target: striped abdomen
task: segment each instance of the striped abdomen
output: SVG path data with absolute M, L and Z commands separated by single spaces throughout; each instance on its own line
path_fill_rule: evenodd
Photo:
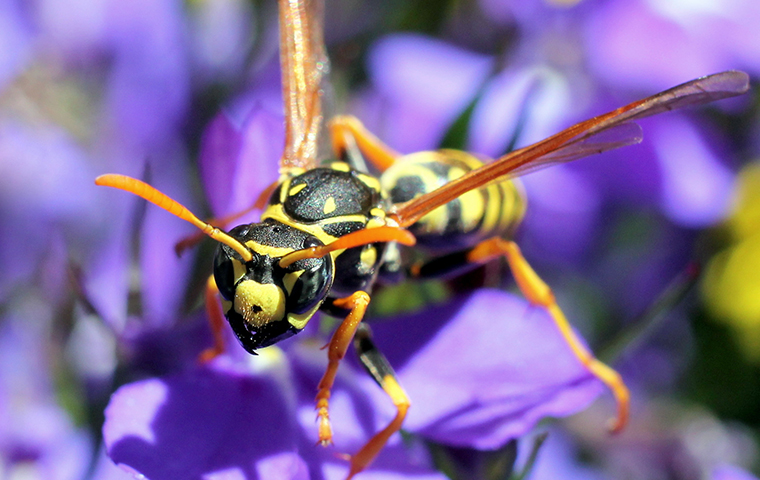
M 449 251 L 468 248 L 486 238 L 509 235 L 522 219 L 526 204 L 519 187 L 512 181 L 506 180 L 469 192 L 430 212 L 408 229 L 417 237 L 418 244 L 432 249 Z M 390 196 L 393 203 L 401 203 L 431 191 L 481 166 L 482 162 L 472 155 L 458 150 L 438 150 L 411 154 L 401 158 L 380 177 L 382 187 Z

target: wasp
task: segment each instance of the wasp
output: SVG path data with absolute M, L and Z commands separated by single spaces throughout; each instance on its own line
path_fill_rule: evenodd
M 538 169 L 642 141 L 640 128 L 632 121 L 682 107 L 698 105 L 745 93 L 750 86 L 745 72 L 728 71 L 696 79 L 577 124 L 535 144 L 519 149 L 488 163 L 469 153 L 450 149 L 401 155 L 391 149 L 350 116 L 338 116 L 327 122 L 335 158 L 320 162 L 317 139 L 323 124 L 321 83 L 329 70 L 322 37 L 322 6 L 319 0 L 279 0 L 280 46 L 286 139 L 280 163 L 280 179 L 262 194 L 265 205 L 260 222 L 237 226 L 226 232 L 196 217 L 182 205 L 137 179 L 111 173 L 97 178 L 95 183 L 128 191 L 197 226 L 205 234 L 219 242 L 207 288 L 207 311 L 216 343 L 201 355 L 205 361 L 224 351 L 223 332 L 225 317 L 241 344 L 250 353 L 301 332 L 318 310 L 343 318 L 327 346 L 328 366 L 318 386 L 316 401 L 319 441 L 327 446 L 332 440 L 329 413 L 330 394 L 339 364 L 355 336 L 359 359 L 396 406 L 396 417 L 351 457 L 349 479 L 367 467 L 402 424 L 411 403 L 387 361 L 371 340 L 369 331 L 360 328 L 375 284 L 384 279 L 441 277 L 470 269 L 501 257 L 505 258 L 520 290 L 530 303 L 546 309 L 579 362 L 608 387 L 616 399 L 617 413 L 611 430 L 621 431 L 628 418 L 629 391 L 617 372 L 595 358 L 574 333 L 548 285 L 533 270 L 509 235 L 521 221 L 527 203 L 513 179 Z M 413 247 L 428 253 L 426 261 L 406 266 L 398 250 Z M 380 172 L 379 178 L 362 169 L 366 160 Z

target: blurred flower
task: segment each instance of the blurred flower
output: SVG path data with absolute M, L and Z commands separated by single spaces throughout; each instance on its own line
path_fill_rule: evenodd
M 722 465 L 715 468 L 712 473 L 711 480 L 757 480 L 757 477 L 742 469 L 728 465 Z
M 17 301 L 12 307 L 12 312 L 6 312 L 0 324 L 0 418 L 4 419 L 0 427 L 0 471 L 3 478 L 47 478 L 55 480 L 64 480 L 83 477 L 90 461 L 91 439 L 87 432 L 76 426 L 68 413 L 57 402 L 52 375 L 51 343 L 47 333 L 52 317 L 51 310 L 31 294 L 26 299 Z
M 742 69 L 757 74 L 760 67 L 756 25 L 760 17 L 760 7 L 751 0 L 691 2 L 661 2 L 645 0 L 600 2 L 590 13 L 587 34 L 588 57 L 596 73 L 609 83 L 636 89 L 662 89 L 690 78 L 729 69 Z
M 702 291 L 708 307 L 713 311 L 717 319 L 728 324 L 735 333 L 735 337 L 745 355 L 755 363 L 760 360 L 760 274 L 760 197 L 757 192 L 760 191 L 760 166 L 756 163 L 747 166 L 740 172 L 736 192 L 735 208 L 725 225 L 730 241 L 726 248 L 713 257 L 706 269 Z

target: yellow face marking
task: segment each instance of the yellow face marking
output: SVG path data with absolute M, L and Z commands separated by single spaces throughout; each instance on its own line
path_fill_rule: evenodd
M 281 320 L 284 316 L 285 303 L 286 303 L 284 292 L 279 288 L 273 284 L 263 284 L 250 280 L 245 280 L 238 285 L 235 291 L 234 306 L 235 311 L 241 315 L 248 324 L 258 328 L 271 322 Z
M 307 185 L 306 183 L 301 183 L 303 184 L 299 184 L 292 187 L 288 190 L 288 194 L 289 196 L 293 196 L 297 194 L 304 189 Z
M 323 214 L 328 215 L 335 211 L 337 207 L 336 204 L 334 197 L 328 197 L 325 202 L 323 209 Z
M 253 241 L 249 241 L 245 243 L 251 250 L 261 255 L 269 255 L 270 257 L 277 258 L 282 257 L 290 253 L 295 250 L 292 248 L 280 247 L 276 247 L 260 244 Z

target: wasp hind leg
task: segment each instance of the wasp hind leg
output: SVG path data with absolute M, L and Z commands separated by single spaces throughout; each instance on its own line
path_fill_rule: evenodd
M 509 265 L 518 287 L 529 302 L 543 308 L 549 313 L 564 339 L 576 357 L 588 370 L 611 390 L 617 402 L 617 417 L 613 422 L 610 428 L 611 432 L 619 432 L 625 427 L 628 418 L 629 404 L 629 392 L 620 375 L 614 370 L 594 357 L 592 353 L 586 348 L 573 330 L 569 322 L 558 305 L 551 289 L 536 273 L 524 257 L 516 243 L 496 237 L 482 242 L 466 253 L 466 261 L 477 264 L 483 264 L 498 256 L 504 256 Z
M 594 357 L 592 353 L 584 346 L 557 303 L 554 295 L 550 288 L 536 273 L 524 257 L 515 242 L 496 237 L 478 243 L 470 250 L 461 251 L 433 259 L 425 263 L 413 265 L 409 270 L 409 276 L 416 278 L 430 278 L 445 277 L 458 274 L 502 256 L 506 258 L 519 289 L 529 302 L 546 310 L 575 356 L 588 370 L 611 390 L 617 402 L 617 417 L 609 429 L 613 432 L 618 432 L 623 429 L 627 422 L 629 406 L 629 392 L 620 375 L 614 370 Z

